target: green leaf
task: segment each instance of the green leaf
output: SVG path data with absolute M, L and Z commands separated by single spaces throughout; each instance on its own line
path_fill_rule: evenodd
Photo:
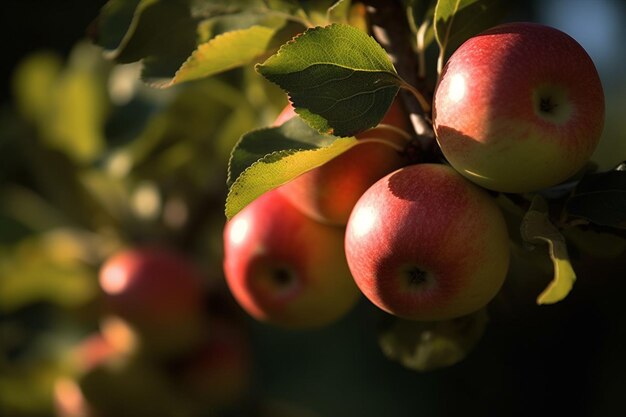
M 293 118 L 279 127 L 267 128 L 251 132 L 243 136 L 234 149 L 229 164 L 229 175 L 228 180 L 230 187 L 226 202 L 226 216 L 230 219 L 248 204 L 264 193 L 285 183 L 301 174 L 321 165 L 351 148 L 357 144 L 357 140 L 353 138 L 340 138 L 319 134 L 306 125 L 300 118 Z
M 566 204 L 566 210 L 569 215 L 585 219 L 598 225 L 607 226 L 617 228 L 626 229 L 626 170 L 617 170 L 591 175 L 583 179 L 576 188 L 574 193 L 569 199 Z
M 85 260 L 90 258 L 90 251 L 97 247 L 94 236 L 78 230 L 59 229 L 28 239 L 26 239 L 11 249 L 0 248 L 0 311 L 11 311 L 35 302 L 45 301 L 66 307 L 74 307 L 85 304 L 96 295 L 97 285 L 94 276 L 94 270 L 85 265 Z
M 626 239 L 617 235 L 595 231 L 590 229 L 583 229 L 579 227 L 573 227 L 562 230 L 567 240 L 575 245 L 578 250 L 594 258 L 605 259 L 615 259 L 626 254 Z
M 526 242 L 533 244 L 547 243 L 550 257 L 553 263 L 554 271 L 553 279 L 546 289 L 541 293 L 537 299 L 537 304 L 551 304 L 556 303 L 564 299 L 570 292 L 576 279 L 575 273 L 571 265 L 567 251 L 567 247 L 565 239 L 556 227 L 549 220 L 547 203 L 542 197 L 536 196 L 533 200 L 530 208 L 524 217 L 520 229 L 522 237 Z
M 135 11 L 141 0 L 109 0 L 102 8 L 99 14 L 93 24 L 94 34 L 94 42 L 111 52 L 119 47 L 132 22 Z
M 80 163 L 92 162 L 100 155 L 105 143 L 103 132 L 109 104 L 105 89 L 105 63 L 101 56 L 99 49 L 90 44 L 80 43 L 73 49 L 67 66 L 63 70 L 57 57 L 47 54 L 36 54 L 28 58 L 18 67 L 14 84 L 17 101 L 23 114 L 35 124 L 42 139 L 48 147 L 58 150 Z
M 13 83 L 13 92 L 19 109 L 22 115 L 32 122 L 39 123 L 47 118 L 50 111 L 51 103 L 51 99 L 55 86 L 63 68 L 63 63 L 61 59 L 58 55 L 47 52 L 38 52 L 27 57 L 16 67 Z
M 184 0 L 141 0 L 134 13 L 131 23 L 116 49 L 108 52 L 109 57 L 121 63 L 130 63 L 143 59 L 144 68 L 142 76 L 145 80 L 170 79 L 196 47 L 197 28 L 198 22 L 191 14 L 189 2 Z
M 446 54 L 450 54 L 467 39 L 485 29 L 497 23 L 502 13 L 499 0 L 438 0 L 436 5 L 434 18 L 435 34 L 436 39 L 440 47 L 442 57 Z
M 339 0 L 334 3 L 327 11 L 327 19 L 329 23 L 342 23 L 347 24 L 348 22 L 349 15 L 351 3 L 351 0 Z
M 418 371 L 428 371 L 454 365 L 464 359 L 481 338 L 486 328 L 488 318 L 485 308 L 475 313 L 455 319 L 442 321 L 425 322 L 404 320 L 396 317 L 390 316 L 379 335 L 378 340 L 380 348 L 387 357 L 400 363 L 407 368 Z
M 376 126 L 386 113 L 403 82 L 399 77 L 382 47 L 372 38 L 357 28 L 345 25 L 334 24 L 329 26 L 310 29 L 290 42 L 282 46 L 278 52 L 256 68 L 265 77 L 279 86 L 288 93 L 297 113 L 312 127 L 322 133 L 331 133 L 337 136 L 349 136 Z
M 253 26 L 246 29 L 228 32 L 218 36 L 199 46 L 177 72 L 175 76 L 167 86 L 183 82 L 210 76 L 248 63 L 266 52 L 275 30 L 260 26 Z
M 435 0 L 430 0 L 426 1 L 420 0 L 407 0 L 407 16 L 410 29 L 416 37 L 421 37 L 421 46 L 418 42 L 418 51 L 420 47 L 424 50 L 435 40 L 435 34 L 433 24 L 436 2 Z

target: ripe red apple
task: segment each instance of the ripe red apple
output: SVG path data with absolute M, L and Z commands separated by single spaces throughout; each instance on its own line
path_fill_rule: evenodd
M 389 142 L 392 146 L 377 142 L 367 142 L 361 143 L 323 165 L 303 174 L 281 187 L 282 192 L 293 205 L 315 220 L 336 225 L 345 225 L 355 203 L 367 188 L 383 176 L 407 164 L 406 158 L 399 153 L 397 148 L 405 145 L 407 140 L 401 133 L 380 127 L 372 129 L 357 136 L 359 140 L 374 139 Z M 381 123 L 395 127 L 403 131 L 408 127 L 405 117 L 399 103 L 395 101 Z M 280 125 L 295 115 L 294 108 L 288 105 L 277 118 L 275 125 Z
M 445 65 L 435 93 L 433 108 L 434 125 L 438 142 L 444 154 L 452 166 L 469 179 L 486 188 L 506 192 L 528 192 L 552 186 L 570 177 L 588 161 L 600 138 L 604 121 L 604 97 L 601 82 L 592 60 L 581 46 L 568 35 L 554 28 L 532 23 L 511 23 L 494 27 L 468 40 L 456 50 Z
M 344 228 L 321 224 L 309 218 L 290 204 L 279 190 L 275 189 L 264 194 L 246 207 L 226 224 L 224 235 L 225 254 L 224 269 L 228 286 L 238 303 L 251 315 L 257 319 L 288 327 L 312 327 L 325 325 L 336 320 L 347 312 L 356 302 L 360 294 L 349 272 L 343 249 Z
M 444 320 L 468 314 L 481 308 L 493 298 L 500 288 L 507 272 L 509 259 L 509 240 L 504 219 L 498 207 L 488 194 L 468 181 L 449 166 L 438 164 L 419 164 L 403 168 L 384 177 L 367 190 L 355 206 L 347 225 L 345 247 L 349 267 L 359 288 L 377 306 L 390 313 L 404 318 L 418 320 Z
M 200 406 L 206 409 L 213 409 L 231 406 L 241 401 L 249 388 L 252 374 L 252 359 L 250 342 L 241 324 L 231 320 L 220 319 L 213 317 L 208 324 L 207 337 L 179 363 L 174 376 L 179 386 Z
M 143 337 L 148 339 L 145 343 L 158 350 L 166 350 L 182 347 L 197 337 L 197 330 L 201 326 L 203 289 L 200 275 L 191 261 L 172 249 L 161 247 L 141 247 L 127 249 L 114 255 L 105 262 L 100 271 L 99 282 L 106 295 L 106 300 L 112 312 L 127 320 Z

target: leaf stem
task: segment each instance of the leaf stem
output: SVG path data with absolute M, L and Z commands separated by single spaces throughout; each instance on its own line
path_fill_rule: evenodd
M 401 80 L 401 88 L 402 88 L 411 92 L 413 96 L 417 99 L 424 113 L 428 114 L 431 110 L 431 106 L 429 102 L 421 92 L 414 87 L 403 80 Z
M 445 47 L 440 47 L 440 50 L 439 55 L 437 61 L 437 71 L 438 77 L 440 77 L 443 69 L 443 67 L 445 56 Z
M 386 145 L 390 147 L 399 152 L 403 152 L 405 148 L 397 144 L 386 139 L 373 137 L 375 138 L 370 138 L 368 137 L 367 139 L 363 139 L 359 140 L 357 145 L 354 146 L 358 146 L 358 144 L 371 143 L 378 143 Z
M 426 47 L 425 42 L 425 38 L 429 25 L 429 20 L 425 20 L 419 28 L 416 35 L 417 39 L 417 45 L 418 67 L 418 77 L 423 80 L 426 76 L 426 72 L 425 51 Z
M 388 124 L 380 124 L 375 127 L 366 131 L 367 133 L 374 132 L 381 130 L 389 131 L 399 135 L 400 136 L 407 141 L 411 141 L 412 140 L 412 136 L 410 134 L 403 130 L 395 126 Z

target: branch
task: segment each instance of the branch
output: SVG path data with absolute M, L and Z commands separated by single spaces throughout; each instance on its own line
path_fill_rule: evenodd
M 411 45 L 410 40 L 412 36 L 406 18 L 406 12 L 399 0 L 363 0 L 367 10 L 371 32 L 376 39 L 388 53 L 400 77 L 413 86 L 423 96 L 430 100 L 431 94 L 428 90 L 425 82 L 419 75 L 417 57 Z M 435 159 L 439 154 L 429 114 L 425 113 L 416 97 L 408 91 L 401 90 L 399 94 L 405 107 L 408 112 L 414 131 L 416 142 L 420 151 L 419 161 Z

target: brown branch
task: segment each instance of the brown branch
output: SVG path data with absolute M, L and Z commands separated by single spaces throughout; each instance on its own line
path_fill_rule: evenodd
M 362 0 L 368 14 L 370 29 L 372 34 L 388 53 L 400 77 L 415 88 L 430 101 L 431 93 L 428 89 L 424 80 L 419 77 L 417 57 L 411 45 L 410 40 L 412 36 L 406 16 L 406 12 L 399 0 Z M 399 93 L 405 108 L 409 114 L 410 121 L 413 127 L 416 146 L 420 155 L 416 157 L 416 162 L 421 162 L 439 159 L 439 153 L 432 127 L 431 116 L 425 113 L 416 97 L 408 91 L 402 89 Z

